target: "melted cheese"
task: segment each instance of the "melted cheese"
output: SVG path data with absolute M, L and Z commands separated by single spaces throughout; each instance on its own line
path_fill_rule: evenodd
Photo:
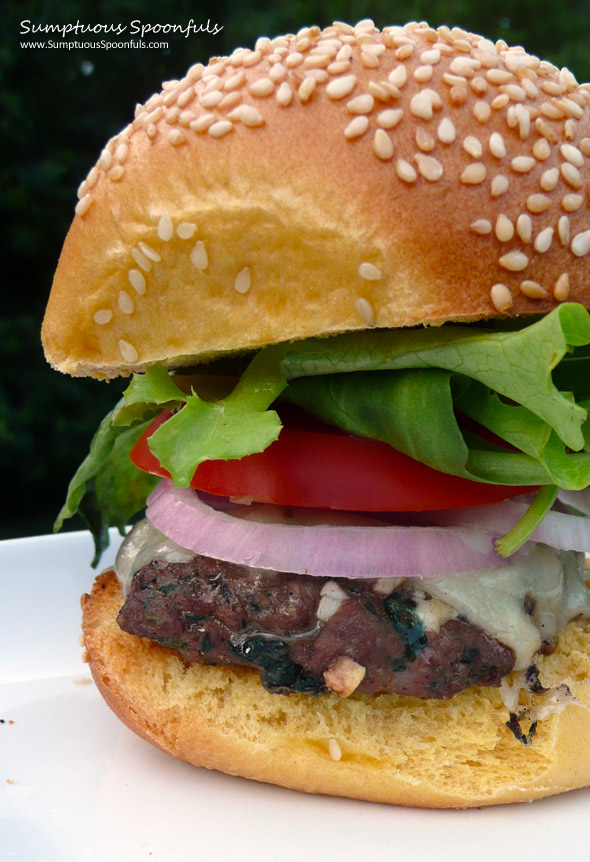
M 499 568 L 435 579 L 418 579 L 422 589 L 454 608 L 463 616 L 512 649 L 516 656 L 515 670 L 525 669 L 541 646 L 543 640 L 554 636 L 571 620 L 580 615 L 590 616 L 590 592 L 583 581 L 584 555 L 571 552 L 559 552 L 538 543 L 530 552 Z M 528 614 L 525 608 L 525 599 L 532 603 L 533 611 Z

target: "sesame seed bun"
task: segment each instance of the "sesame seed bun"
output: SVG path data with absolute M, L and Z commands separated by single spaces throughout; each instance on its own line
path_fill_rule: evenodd
M 80 188 L 76 214 L 59 262 L 43 328 L 43 343 L 51 365 L 66 373 L 107 378 L 140 370 L 157 360 L 171 367 L 233 351 L 241 351 L 280 341 L 376 327 L 401 327 L 545 312 L 567 298 L 589 305 L 590 221 L 588 187 L 590 148 L 590 85 L 578 85 L 573 75 L 518 49 L 454 29 L 414 24 L 377 31 L 369 21 L 353 27 L 339 23 L 323 31 L 313 27 L 285 37 L 259 40 L 253 50 L 238 49 L 229 57 L 193 66 L 182 80 L 170 82 L 138 109 L 134 121 L 108 144 Z
M 446 701 L 422 700 L 394 695 L 340 697 L 334 694 L 318 697 L 293 694 L 287 697 L 268 693 L 260 684 L 257 672 L 244 668 L 186 664 L 173 651 L 121 631 L 115 619 L 123 598 L 115 573 L 108 572 L 96 579 L 92 595 L 82 597 L 84 640 L 94 680 L 107 703 L 129 728 L 167 753 L 192 764 L 304 791 L 403 805 L 441 808 L 478 806 L 532 800 L 590 784 L 590 760 L 579 753 L 590 750 L 590 711 L 572 706 L 540 723 L 532 745 L 522 745 L 506 726 L 507 713 L 497 689 L 473 687 Z M 571 623 L 560 636 L 557 651 L 550 657 L 539 657 L 540 676 L 546 686 L 567 683 L 580 702 L 590 709 L 590 621 Z

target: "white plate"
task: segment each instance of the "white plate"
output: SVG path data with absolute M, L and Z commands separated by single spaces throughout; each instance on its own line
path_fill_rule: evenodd
M 445 862 L 557 858 L 577 851 L 587 857 L 587 824 L 590 791 L 578 791 L 534 803 L 467 811 L 420 811 L 302 794 L 194 768 L 167 757 L 128 731 L 107 709 L 92 683 L 78 644 L 80 595 L 91 586 L 92 573 L 88 565 L 92 550 L 89 534 L 77 533 L 0 542 L 0 719 L 0 859 L 42 862 L 101 862 L 105 860 L 219 860 L 299 862 L 318 859 L 322 862 L 404 858 Z

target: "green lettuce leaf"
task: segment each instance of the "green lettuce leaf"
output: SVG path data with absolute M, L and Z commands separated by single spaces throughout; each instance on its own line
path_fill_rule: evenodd
M 54 530 L 59 531 L 65 521 L 78 513 L 82 516 L 93 536 L 95 545 L 95 554 L 92 565 L 96 566 L 109 543 L 108 528 L 115 525 L 123 535 L 124 528 L 136 514 L 144 508 L 146 498 L 157 482 L 157 478 L 138 469 L 129 458 L 129 452 L 149 424 L 149 420 L 130 428 L 118 427 L 113 421 L 122 402 L 102 420 L 91 444 L 89 453 L 76 472 L 69 485 L 66 500 L 54 524 Z
M 197 466 L 205 460 L 239 458 L 266 449 L 280 434 L 281 422 L 271 406 L 281 396 L 353 433 L 382 440 L 437 469 L 486 482 L 506 484 L 538 484 L 576 490 L 590 485 L 590 427 L 585 374 L 590 367 L 590 315 L 581 305 L 565 303 L 531 325 L 503 330 L 465 326 L 393 331 L 375 330 L 272 346 L 257 353 L 233 388 L 193 378 L 172 377 L 157 365 L 134 377 L 121 402 L 99 428 L 88 457 L 75 475 L 57 526 L 79 508 L 94 523 L 95 535 L 128 516 L 142 492 L 130 492 L 126 502 L 125 482 L 117 477 L 126 473 L 125 452 L 131 448 L 131 438 L 122 437 L 115 452 L 115 439 L 126 430 L 139 432 L 153 415 L 165 407 L 174 414 L 150 438 L 150 448 L 180 487 L 188 485 Z M 505 441 L 513 450 L 497 445 L 457 421 L 460 412 Z M 530 516 L 534 521 L 549 498 L 546 494 Z M 115 501 L 111 512 L 103 499 L 110 493 Z M 572 387 L 568 388 L 568 369 L 572 370 Z

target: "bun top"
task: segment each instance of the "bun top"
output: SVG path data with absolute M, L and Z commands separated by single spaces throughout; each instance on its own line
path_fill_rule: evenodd
M 545 312 L 567 298 L 590 305 L 590 85 L 578 85 L 573 75 L 502 41 L 494 43 L 465 31 L 414 23 L 378 31 L 370 20 L 352 26 L 338 22 L 323 31 L 316 27 L 235 50 L 231 56 L 192 66 L 181 81 L 170 81 L 137 110 L 133 122 L 108 143 L 80 188 L 76 214 L 59 262 L 43 327 L 43 343 L 51 365 L 69 374 L 111 377 L 139 370 L 158 360 L 171 367 L 232 351 L 252 349 L 269 343 L 372 327 L 399 327 Z

